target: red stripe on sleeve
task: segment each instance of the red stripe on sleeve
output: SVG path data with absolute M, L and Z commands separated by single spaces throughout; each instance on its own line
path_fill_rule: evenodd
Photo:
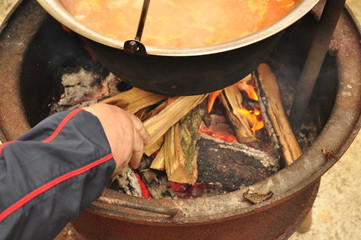
M 43 141 L 43 143 L 47 143 L 53 140 L 60 132 L 63 129 L 67 122 L 79 112 L 83 111 L 85 110 L 80 108 L 73 111 L 63 119 L 56 129 L 53 133 L 53 134 Z
M 83 167 L 65 174 L 49 182 L 34 190 L 10 206 L 2 212 L 0 214 L 0 222 L 27 203 L 36 197 L 52 188 L 61 183 L 71 178 L 79 175 L 113 158 L 113 156 L 110 152 L 110 154 L 102 158 Z
M 1 145 L 0 146 L 0 157 L 2 155 L 2 151 L 5 146 L 11 143 L 18 142 L 17 140 L 12 140 L 14 141 L 11 141 L 4 143 Z

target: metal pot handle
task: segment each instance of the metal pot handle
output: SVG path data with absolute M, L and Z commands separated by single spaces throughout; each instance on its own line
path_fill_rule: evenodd
M 179 213 L 180 209 L 174 207 L 156 206 L 143 204 L 132 202 L 130 202 L 118 199 L 101 196 L 96 200 L 103 203 L 104 203 L 117 205 L 123 207 L 135 209 L 149 212 L 161 214 L 168 215 L 171 217 L 173 217 Z
M 144 0 L 141 14 L 135 38 L 134 40 L 129 40 L 124 43 L 124 50 L 129 53 L 134 54 L 143 55 L 147 55 L 145 46 L 141 43 L 141 39 L 147 15 L 150 3 L 150 0 Z

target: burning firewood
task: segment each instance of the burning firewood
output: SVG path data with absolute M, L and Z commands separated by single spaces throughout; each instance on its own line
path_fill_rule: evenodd
M 285 164 L 289 165 L 299 157 L 302 155 L 302 150 L 296 138 L 290 125 L 282 104 L 280 93 L 276 77 L 274 75 L 270 67 L 266 64 L 260 64 L 257 70 L 258 72 L 258 81 L 263 92 L 267 100 L 266 107 L 268 116 L 272 123 L 274 129 L 277 134 L 282 150 L 284 156 Z
M 257 140 L 253 133 L 252 133 L 250 124 L 248 123 L 247 118 L 239 111 L 243 108 L 242 103 L 243 101 L 241 93 L 239 89 L 236 85 L 232 85 L 224 89 L 224 90 L 220 96 L 220 99 L 226 111 L 228 118 L 231 122 L 234 127 L 235 132 L 237 136 L 238 141 L 243 143 L 248 142 L 252 142 Z
M 165 96 L 149 92 L 136 88 L 133 88 L 127 91 L 123 92 L 122 92 L 112 97 L 103 100 L 100 102 L 115 105 L 127 111 L 127 112 L 135 114 L 136 113 L 140 110 L 147 107 L 158 103 L 166 99 L 167 97 Z

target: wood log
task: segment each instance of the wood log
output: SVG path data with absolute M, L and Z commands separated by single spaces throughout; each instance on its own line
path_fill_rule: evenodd
M 165 157 L 165 166 L 169 182 L 170 181 L 181 183 L 186 183 L 195 184 L 198 173 L 194 169 L 193 164 L 197 156 L 190 161 L 186 163 L 180 142 L 179 124 L 177 124 L 169 130 L 165 136 L 165 140 L 163 145 Z
M 220 96 L 221 103 L 222 103 L 226 112 L 228 118 L 232 124 L 238 140 L 241 143 L 252 142 L 257 140 L 252 131 L 251 132 L 251 127 L 247 120 L 245 116 L 240 113 L 239 109 L 243 108 L 242 107 L 242 96 L 240 91 L 236 85 L 232 85 L 224 89 L 223 93 Z
M 181 183 L 195 184 L 198 176 L 197 164 L 198 152 L 197 142 L 199 138 L 199 134 L 198 130 L 203 116 L 206 111 L 205 104 L 200 104 L 185 116 L 185 118 L 180 121 L 175 125 L 166 133 L 164 143 L 159 153 L 161 154 L 160 158 L 164 158 L 165 167 L 169 181 Z
M 281 97 L 277 80 L 271 69 L 269 65 L 265 64 L 260 64 L 257 70 L 258 74 L 258 81 L 266 99 L 268 100 L 264 103 L 267 109 L 267 113 L 279 140 L 280 145 L 282 150 L 286 166 L 290 164 L 302 155 L 302 150 L 296 138 L 290 125 L 286 114 L 283 107 Z
M 198 178 L 197 183 L 201 183 L 201 184 L 214 182 L 219 183 L 223 186 L 224 191 L 233 191 L 251 185 L 264 179 L 274 174 L 279 169 L 279 159 L 275 158 L 267 153 L 245 145 L 240 143 L 230 142 L 226 142 L 201 133 L 200 136 L 200 140 L 196 143 L 199 148 L 198 157 Z
M 129 90 L 128 91 L 122 92 L 112 97 L 103 100 L 100 102 L 115 105 L 121 108 L 130 113 L 134 114 L 140 110 L 147 107 L 158 103 L 166 99 L 167 99 L 167 97 L 163 95 L 153 93 L 141 90 L 137 88 L 133 88 Z
M 143 122 L 145 127 L 149 133 L 151 138 L 151 143 L 145 148 L 145 152 L 149 152 L 148 149 L 153 148 L 152 144 L 156 143 L 158 139 L 162 137 L 170 128 L 178 122 L 186 115 L 197 106 L 204 101 L 208 94 L 201 95 L 189 96 L 184 96 L 178 97 L 156 115 L 153 116 Z

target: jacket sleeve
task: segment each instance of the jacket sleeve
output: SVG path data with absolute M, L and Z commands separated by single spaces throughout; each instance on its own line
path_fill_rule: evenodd
M 100 195 L 115 168 L 115 162 L 111 153 L 109 145 L 102 127 L 97 117 L 81 109 L 71 111 L 61 112 L 48 117 L 17 140 L 0 145 L 0 239 L 52 239 L 75 217 Z

